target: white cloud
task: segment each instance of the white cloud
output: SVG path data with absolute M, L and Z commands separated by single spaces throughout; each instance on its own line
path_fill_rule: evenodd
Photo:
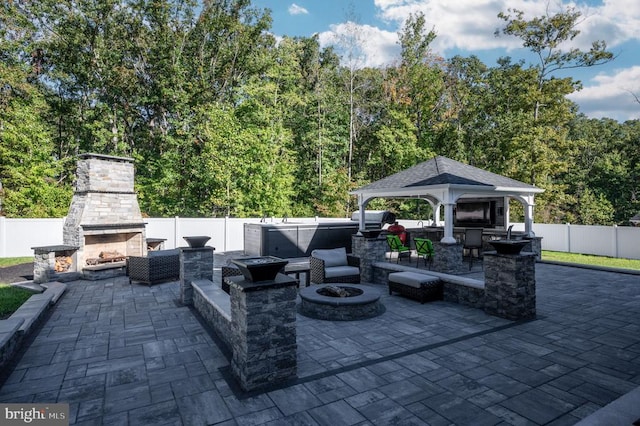
M 397 44 L 397 34 L 394 32 L 385 31 L 369 25 L 361 25 L 351 22 L 347 22 L 341 24 L 331 25 L 330 30 L 319 34 L 319 41 L 321 46 L 335 45 L 338 52 L 347 50 L 349 44 L 353 44 L 358 57 L 353 59 L 357 67 L 379 67 L 388 65 L 399 57 L 399 47 Z
M 581 91 L 571 94 L 568 98 L 580 105 L 580 111 L 589 117 L 596 118 L 608 117 L 619 120 L 640 119 L 640 104 L 636 102 L 633 93 L 640 98 L 640 66 L 635 66 L 625 69 L 617 70 L 612 74 L 600 74 L 592 79 Z
M 640 40 L 640 0 L 590 0 L 591 7 L 582 0 L 374 0 L 378 12 L 377 17 L 396 30 L 386 31 L 372 26 L 347 23 L 332 25 L 328 31 L 319 34 L 321 46 L 338 45 L 355 33 L 362 57 L 360 66 L 384 66 L 399 60 L 398 32 L 409 15 L 422 11 L 427 21 L 426 30 L 434 29 L 437 35 L 431 46 L 435 54 L 447 57 L 453 53 L 482 55 L 483 51 L 503 51 L 516 57 L 522 57 L 528 54 L 514 51 L 522 48 L 522 41 L 515 37 L 502 35 L 495 37 L 495 32 L 506 24 L 497 15 L 510 9 L 522 10 L 526 19 L 564 11 L 568 7 L 575 7 L 582 15 L 579 25 L 580 34 L 563 48 L 590 49 L 592 41 L 605 40 L 609 48 L 617 55 L 616 46 L 620 46 L 623 52 L 633 49 Z M 583 90 L 569 97 L 580 105 L 580 111 L 590 117 L 606 117 L 623 120 L 640 118 L 640 106 L 631 93 L 640 96 L 640 65 L 598 76 L 585 82 Z
M 308 10 L 305 8 L 294 3 L 289 6 L 288 10 L 289 14 L 293 15 L 308 14 L 309 14 Z
M 560 12 L 568 6 L 572 6 L 582 13 L 582 21 L 578 28 L 582 32 L 574 41 L 570 47 L 589 48 L 593 40 L 605 39 L 610 47 L 633 39 L 640 40 L 640 3 L 636 0 L 605 0 L 601 6 L 589 7 L 583 3 L 519 0 L 458 0 L 454 2 L 447 0 L 374 0 L 380 16 L 383 20 L 396 23 L 399 29 L 411 13 L 423 12 L 429 28 L 433 27 L 438 35 L 433 44 L 434 48 L 444 54 L 447 50 L 455 48 L 470 51 L 476 51 L 500 48 L 511 50 L 521 47 L 521 41 L 514 37 L 502 35 L 498 37 L 494 36 L 495 31 L 503 27 L 505 22 L 496 16 L 501 12 L 506 12 L 510 9 L 522 10 L 527 18 Z

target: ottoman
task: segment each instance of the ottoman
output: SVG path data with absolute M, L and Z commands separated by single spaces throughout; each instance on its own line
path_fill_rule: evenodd
M 442 300 L 443 296 L 443 285 L 439 278 L 430 275 L 407 271 L 405 272 L 398 272 L 390 273 L 388 277 L 389 294 L 391 295 L 394 291 L 411 298 L 416 299 L 423 303 L 426 301 L 438 300 Z

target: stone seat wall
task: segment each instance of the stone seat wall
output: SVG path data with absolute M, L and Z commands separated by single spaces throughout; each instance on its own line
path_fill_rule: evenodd
M 231 307 L 230 296 L 210 280 L 192 280 L 193 292 L 193 303 L 194 307 L 211 327 L 213 328 L 218 336 L 225 344 L 228 350 L 232 350 Z
M 420 269 L 414 267 L 386 262 L 375 262 L 373 265 L 373 283 L 387 286 L 389 273 L 409 271 L 437 277 L 443 282 L 443 300 L 480 309 L 484 309 L 485 303 L 485 285 L 483 281 L 454 275 Z

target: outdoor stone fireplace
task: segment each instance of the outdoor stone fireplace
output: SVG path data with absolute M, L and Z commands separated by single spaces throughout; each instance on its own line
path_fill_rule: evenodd
M 88 153 L 79 155 L 74 193 L 63 230 L 64 245 L 77 247 L 75 265 L 85 279 L 100 279 L 124 274 L 126 256 L 144 256 L 147 250 L 145 227 L 134 189 L 134 170 L 133 159 Z

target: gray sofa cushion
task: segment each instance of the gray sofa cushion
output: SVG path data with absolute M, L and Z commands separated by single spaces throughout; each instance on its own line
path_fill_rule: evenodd
M 156 257 L 174 255 L 179 255 L 180 253 L 179 249 L 170 249 L 166 250 L 151 250 L 147 252 L 147 256 L 150 257 Z
M 436 283 L 441 280 L 437 277 L 425 274 L 406 271 L 404 272 L 397 272 L 389 274 L 389 281 L 405 285 L 416 288 L 420 288 L 424 284 Z
M 347 266 L 348 264 L 346 250 L 343 246 L 342 248 L 328 249 L 316 249 L 312 251 L 311 256 L 324 261 L 325 263 L 325 268 L 340 266 Z
M 328 278 L 351 276 L 359 275 L 360 273 L 359 268 L 351 266 L 335 266 L 331 267 L 325 268 L 325 277 Z

